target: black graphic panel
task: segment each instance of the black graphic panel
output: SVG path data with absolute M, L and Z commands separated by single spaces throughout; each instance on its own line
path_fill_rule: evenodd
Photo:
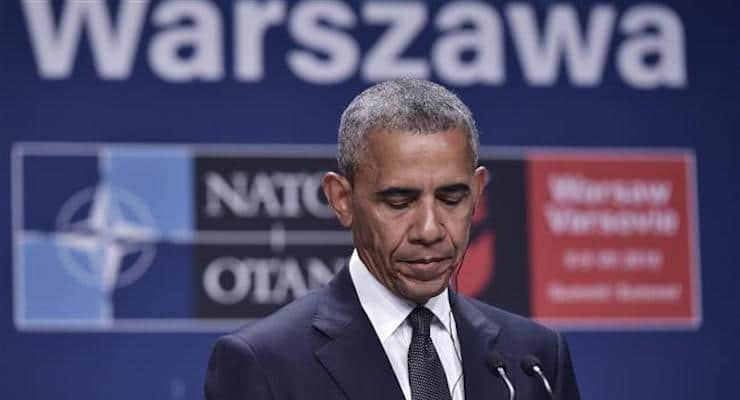
M 276 252 L 268 246 L 254 245 L 220 245 L 198 246 L 196 250 L 196 314 L 198 318 L 259 318 L 267 315 L 288 303 L 326 284 L 344 266 L 351 253 L 351 246 L 326 244 L 321 246 L 291 246 Z
M 529 261 L 527 244 L 528 234 L 526 180 L 526 162 L 521 159 L 513 160 L 502 159 L 483 162 L 489 171 L 490 179 L 487 189 L 487 200 L 490 213 L 490 226 L 495 236 L 494 255 L 494 276 L 492 282 L 485 292 L 478 297 L 482 300 L 521 315 L 530 315 L 529 284 Z

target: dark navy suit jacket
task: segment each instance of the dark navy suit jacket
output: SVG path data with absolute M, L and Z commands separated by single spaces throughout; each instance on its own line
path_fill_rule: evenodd
M 205 382 L 205 395 L 208 400 L 320 399 L 377 400 L 404 400 L 403 394 L 381 344 L 368 318 L 361 307 L 346 266 L 326 287 L 297 300 L 271 315 L 236 332 L 220 338 L 213 349 Z M 502 354 L 519 400 L 549 399 L 541 384 L 521 371 L 519 364 L 522 355 L 533 354 L 541 360 L 545 374 L 552 384 L 556 400 L 579 400 L 579 395 L 567 345 L 562 336 L 531 321 L 461 295 L 455 295 L 451 301 L 461 348 L 466 400 L 508 399 L 508 391 L 502 379 L 492 374 L 486 366 L 486 355 L 495 350 Z

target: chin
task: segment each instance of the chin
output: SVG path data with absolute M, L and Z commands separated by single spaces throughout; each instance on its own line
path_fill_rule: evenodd
M 420 284 L 405 285 L 400 291 L 403 297 L 418 304 L 424 304 L 431 298 L 436 296 L 443 292 L 447 286 L 445 284 L 441 284 L 434 282 L 432 287 L 432 283 L 418 285 Z

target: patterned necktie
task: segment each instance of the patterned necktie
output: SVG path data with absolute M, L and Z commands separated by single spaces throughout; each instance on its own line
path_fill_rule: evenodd
M 408 362 L 409 378 L 412 400 L 451 400 L 451 396 L 443 367 L 430 336 L 430 325 L 434 314 L 427 308 L 418 306 L 408 315 L 408 320 L 412 327 L 413 332 L 408 354 Z

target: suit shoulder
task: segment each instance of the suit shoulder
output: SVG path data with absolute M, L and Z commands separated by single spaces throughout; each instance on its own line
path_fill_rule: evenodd
M 213 350 L 208 375 L 213 382 L 209 387 L 212 392 L 217 392 L 225 387 L 234 387 L 238 389 L 237 393 L 251 393 L 258 390 L 262 393 L 277 393 L 282 390 L 280 380 L 288 376 L 298 379 L 319 366 L 314 354 L 315 349 L 327 339 L 317 330 L 313 328 L 313 321 L 319 302 L 321 290 L 307 294 L 266 317 L 248 324 L 236 331 L 219 338 Z M 271 398 L 273 397 L 244 396 L 239 398 Z
M 288 304 L 264 318 L 251 322 L 234 332 L 224 336 L 222 340 L 248 345 L 254 349 L 260 349 L 273 344 L 289 343 L 293 339 L 297 337 L 305 337 L 311 328 L 314 315 L 316 311 L 321 290 L 316 290 Z

